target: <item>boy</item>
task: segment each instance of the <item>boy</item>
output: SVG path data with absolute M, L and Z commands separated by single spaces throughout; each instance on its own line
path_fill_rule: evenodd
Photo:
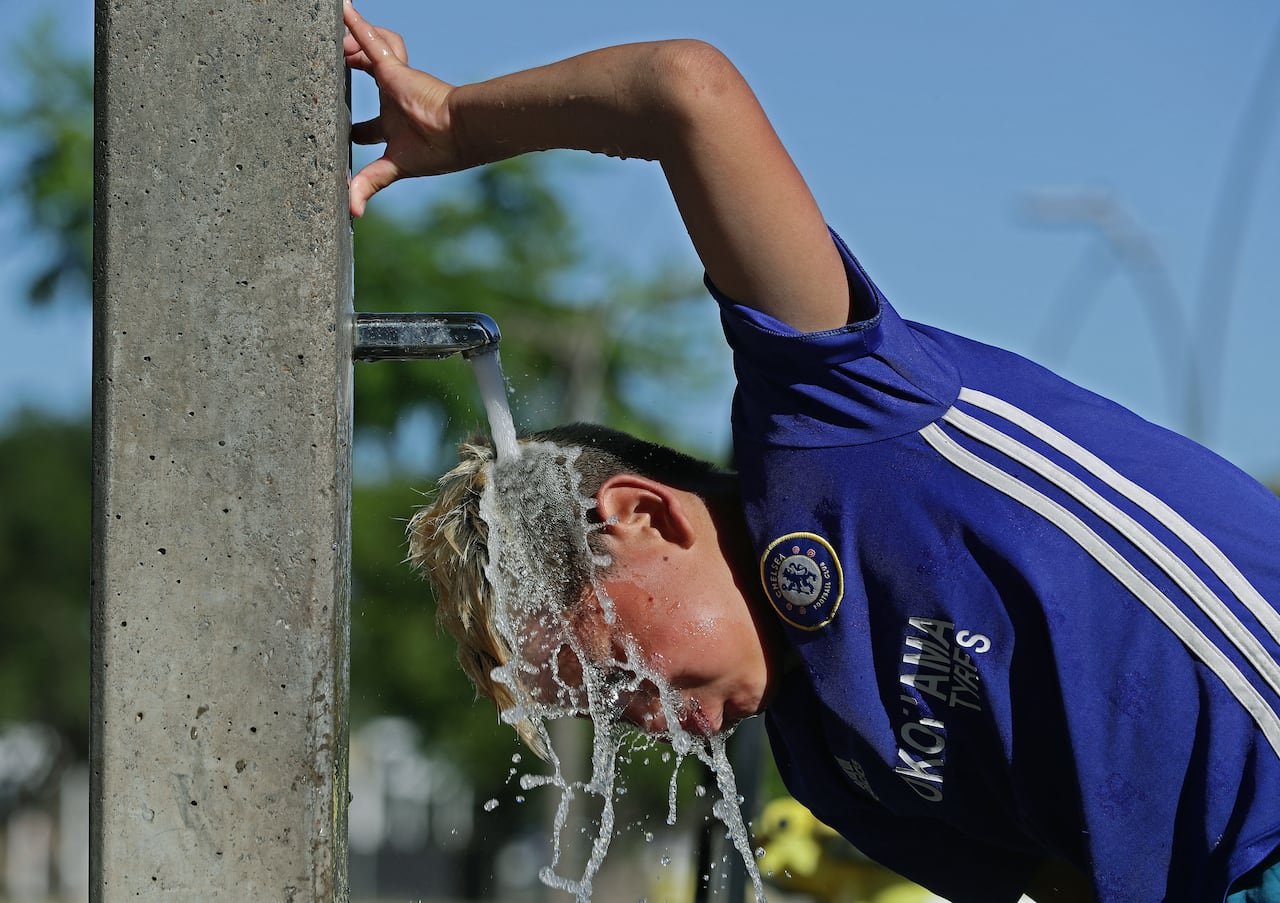
M 826 222 L 742 77 L 714 48 L 688 40 L 613 47 L 489 82 L 454 87 L 408 67 L 399 37 L 370 27 L 348 6 L 347 62 L 378 80 L 381 116 L 352 129 L 355 141 L 386 144 L 385 154 L 351 179 L 351 211 L 358 216 L 374 193 L 399 178 L 452 171 L 539 149 L 572 148 L 659 160 L 717 300 L 739 378 L 733 413 L 736 477 L 600 428 L 574 427 L 537 437 L 563 449 L 595 506 L 575 515 L 590 544 L 566 544 L 560 594 L 587 657 L 640 657 L 636 672 L 657 675 L 680 697 L 673 709 L 648 680 L 624 682 L 616 702 L 620 716 L 658 733 L 671 712 L 691 731 L 714 734 L 740 718 L 764 712 L 777 764 L 792 793 L 869 855 L 954 901 L 1054 900 L 1111 902 L 1273 900 L 1280 877 L 1280 500 L 1218 457 L 1014 355 L 900 319 Z M 412 528 L 411 551 L 440 589 L 441 617 L 459 639 L 461 662 L 480 690 L 505 707 L 511 700 L 490 675 L 510 654 L 492 626 L 491 594 L 482 570 L 487 535 L 477 507 L 491 453 L 473 445 Z M 581 576 L 605 558 L 610 563 L 597 586 Z

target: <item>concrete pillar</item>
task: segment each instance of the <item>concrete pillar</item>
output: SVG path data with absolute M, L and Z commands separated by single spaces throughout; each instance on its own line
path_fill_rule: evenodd
M 346 198 L 349 117 L 340 49 L 340 1 L 222 2 L 218 0 L 96 0 L 97 58 L 94 380 L 94 512 L 91 827 L 91 897 L 95 900 L 333 900 L 346 898 L 346 717 L 348 697 L 351 240 Z

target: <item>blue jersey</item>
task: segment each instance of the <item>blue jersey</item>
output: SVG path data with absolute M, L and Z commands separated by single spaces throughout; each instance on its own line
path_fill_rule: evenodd
M 733 414 L 736 463 L 764 590 L 797 656 L 766 711 L 775 758 L 790 792 L 869 855 L 954 901 L 1016 901 L 1030 874 L 1047 857 L 1070 862 L 1091 878 L 1098 903 L 1223 900 L 1228 886 L 1280 843 L 1280 499 L 1220 457 L 1013 354 L 900 318 L 840 243 L 852 287 L 875 316 L 842 329 L 806 335 L 717 294 L 739 381 Z

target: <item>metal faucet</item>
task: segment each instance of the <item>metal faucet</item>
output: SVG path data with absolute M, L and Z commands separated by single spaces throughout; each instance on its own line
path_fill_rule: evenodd
M 421 313 L 362 313 L 354 314 L 353 359 L 361 361 L 442 359 L 458 353 L 467 358 L 496 349 L 501 338 L 497 323 L 486 314 L 473 312 Z

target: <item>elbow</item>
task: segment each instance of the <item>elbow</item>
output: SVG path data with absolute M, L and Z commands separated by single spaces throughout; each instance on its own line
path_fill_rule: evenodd
M 678 129 L 733 116 L 742 104 L 756 105 L 756 101 L 745 81 L 728 57 L 714 46 L 701 40 L 670 40 L 659 45 L 654 62 L 663 110 Z
M 733 64 L 724 53 L 714 46 L 704 41 L 695 39 L 677 39 L 663 42 L 658 45 L 659 64 L 669 84 L 678 89 L 706 90 L 715 91 L 723 90 L 730 81 L 741 78 Z

